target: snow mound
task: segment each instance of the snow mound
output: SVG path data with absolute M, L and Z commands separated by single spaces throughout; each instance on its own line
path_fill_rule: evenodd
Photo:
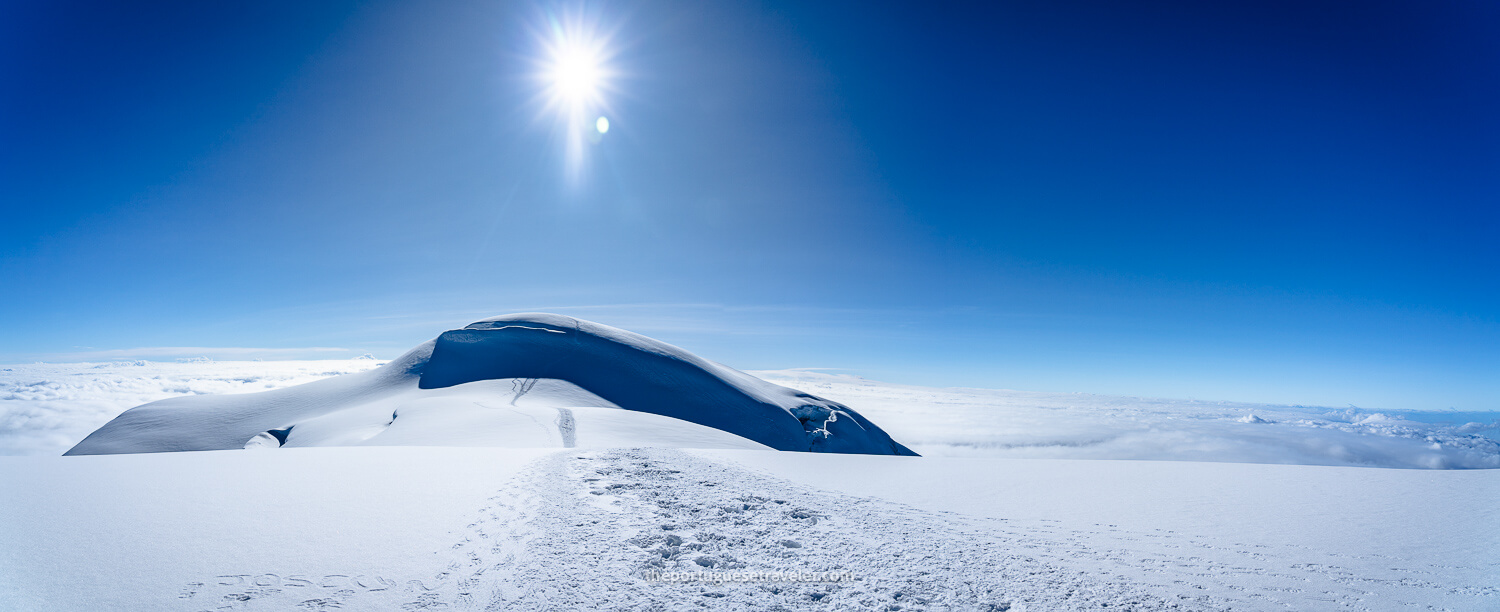
M 767 382 L 638 334 L 564 316 L 530 313 L 488 319 L 446 333 L 379 368 L 260 393 L 179 397 L 149 403 L 124 412 L 65 453 L 71 455 L 355 445 L 438 445 L 527 447 L 644 446 L 765 449 L 864 454 L 915 455 L 880 429 L 844 405 Z

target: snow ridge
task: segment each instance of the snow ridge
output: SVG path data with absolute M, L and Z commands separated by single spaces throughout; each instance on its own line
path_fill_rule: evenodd
M 663 415 L 723 430 L 780 450 L 915 455 L 846 405 L 766 382 L 639 334 L 560 315 L 526 313 L 488 319 L 440 335 L 418 384 L 423 389 L 442 388 L 482 380 L 509 378 L 543 378 L 571 382 L 625 409 Z M 546 330 L 563 337 L 532 333 Z
M 531 313 L 489 319 L 446 332 L 383 367 L 262 393 L 172 398 L 138 406 L 119 415 L 69 450 L 68 455 L 353 445 L 477 445 L 566 447 L 602 445 L 671 446 L 698 448 L 769 448 L 778 450 L 897 455 L 916 455 L 849 407 L 759 379 L 638 334 L 565 316 Z M 509 407 L 493 407 L 506 397 Z

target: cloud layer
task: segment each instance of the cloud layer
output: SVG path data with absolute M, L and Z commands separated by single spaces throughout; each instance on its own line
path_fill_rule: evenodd
M 943 389 L 887 384 L 849 376 L 799 370 L 756 372 L 765 379 L 851 405 L 901 442 L 927 456 L 957 456 L 1215 461 L 1442 469 L 1500 468 L 1500 413 L 1459 415 L 1446 413 L 1380 412 L 1366 410 L 976 389 Z M 296 385 L 329 376 L 366 370 L 381 363 L 372 359 L 303 361 L 210 361 L 43 364 L 0 366 L 0 455 L 59 454 L 126 409 L 151 401 L 189 394 L 246 393 Z
M 256 362 L 252 361 L 217 362 L 203 359 L 167 363 L 146 361 L 17 365 L 0 366 L 0 455 L 60 454 L 126 409 L 148 402 L 182 395 L 256 392 L 299 384 L 329 376 L 366 370 L 380 363 L 372 359 Z
M 755 372 L 773 382 L 797 388 L 853 406 L 897 439 L 922 455 L 1094 459 L 1177 460 L 1441 469 L 1500 468 L 1500 443 L 1492 437 L 1500 426 L 1500 413 L 1378 412 L 1367 410 L 1107 396 L 1076 393 L 1046 393 L 974 389 L 943 389 L 887 384 L 849 376 L 799 370 Z

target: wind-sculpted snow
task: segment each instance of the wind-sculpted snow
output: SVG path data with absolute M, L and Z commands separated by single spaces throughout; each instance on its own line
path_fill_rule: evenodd
M 528 314 L 491 319 L 448 332 L 377 369 L 256 394 L 170 398 L 127 410 L 67 451 L 71 455 L 352 445 L 489 445 L 522 447 L 659 446 L 703 448 L 758 448 L 837 453 L 914 454 L 844 405 L 768 383 L 662 343 L 618 329 L 556 315 Z
M 559 315 L 521 314 L 485 320 L 439 336 L 419 385 L 427 390 L 482 380 L 510 378 L 563 380 L 573 383 L 625 409 L 663 415 L 723 430 L 779 450 L 908 455 L 913 454 L 853 410 L 834 402 L 766 382 L 663 343 L 622 330 Z

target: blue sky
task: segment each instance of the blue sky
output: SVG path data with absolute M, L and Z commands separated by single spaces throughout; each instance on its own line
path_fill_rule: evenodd
M 0 226 L 0 362 L 126 358 L 393 355 L 442 331 L 488 315 L 537 309 L 572 314 L 646 333 L 740 368 L 830 367 L 896 382 L 1403 409 L 1500 410 L 1500 114 L 1500 10 L 1487 3 L 1275 2 L 1001 2 L 933 7 L 907 3 L 498 2 L 8 3 L 0 20 L 0 191 L 6 219 Z M 608 116 L 611 129 L 570 157 L 567 122 L 546 96 L 551 26 L 593 32 L 608 76 L 587 114 Z

